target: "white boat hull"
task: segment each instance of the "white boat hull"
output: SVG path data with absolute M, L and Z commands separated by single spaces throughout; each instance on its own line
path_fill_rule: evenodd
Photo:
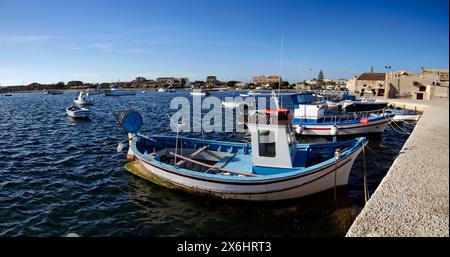
M 420 115 L 416 114 L 418 115 L 402 115 L 396 114 L 392 119 L 395 121 L 418 121 L 420 117 Z
M 389 123 L 389 121 L 386 117 L 386 119 L 378 120 L 373 122 L 369 122 L 367 125 L 359 124 L 339 125 L 335 126 L 337 127 L 336 135 L 350 135 L 361 134 L 378 133 L 382 133 L 385 129 Z M 301 124 L 302 129 L 297 128 L 301 125 L 294 125 L 294 130 L 298 134 L 305 135 L 328 136 L 333 136 L 333 129 L 334 125 L 309 124 Z
M 209 95 L 209 93 L 203 92 L 190 92 L 190 95 L 193 96 L 205 96 Z
M 141 159 L 136 156 L 142 168 L 140 176 L 144 178 L 155 177 L 169 183 L 177 188 L 187 191 L 227 199 L 254 201 L 271 201 L 293 199 L 309 195 L 337 187 L 347 185 L 350 172 L 353 164 L 357 156 L 363 148 L 359 148 L 349 156 L 327 166 L 318 168 L 309 172 L 292 176 L 293 178 L 272 179 L 271 181 L 262 181 L 258 183 L 222 183 L 217 181 L 201 180 L 174 172 Z M 128 156 L 134 156 L 132 152 Z
M 136 91 L 132 90 L 105 90 L 104 92 L 105 96 L 123 96 L 132 95 L 136 95 Z
M 66 110 L 68 116 L 72 118 L 90 118 L 91 114 L 91 111 L 87 110 L 80 110 L 74 111 Z

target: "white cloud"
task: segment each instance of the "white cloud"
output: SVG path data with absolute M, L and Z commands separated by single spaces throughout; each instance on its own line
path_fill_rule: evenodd
M 113 43 L 97 42 L 99 43 L 95 43 L 91 45 L 93 47 L 101 51 L 108 52 L 112 50 L 113 50 L 114 45 Z
M 1 42 L 6 43 L 35 43 L 45 41 L 51 38 L 51 36 L 35 35 L 22 35 L 18 36 L 0 36 L 0 44 Z
M 155 32 L 169 32 L 176 31 L 176 28 L 172 27 L 162 26 L 154 26 L 156 27 L 138 28 L 132 28 L 128 30 L 128 31 L 136 33 Z
M 130 48 L 132 49 L 128 49 L 124 50 L 124 52 L 129 53 L 147 53 L 148 51 L 144 49 L 136 48 Z

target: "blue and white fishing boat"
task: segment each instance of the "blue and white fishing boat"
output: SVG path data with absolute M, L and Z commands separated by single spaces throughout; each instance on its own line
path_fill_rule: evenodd
M 328 136 L 345 135 L 365 134 L 370 133 L 380 133 L 384 131 L 394 115 L 382 111 L 377 113 L 369 112 L 347 115 L 325 115 L 326 104 L 321 101 L 317 101 L 317 96 L 313 93 L 300 93 L 291 96 L 293 104 L 294 112 L 293 125 L 297 134 L 308 135 Z
M 118 121 L 128 134 L 129 142 L 129 148 L 127 158 L 130 162 L 126 166 L 129 171 L 138 176 L 169 188 L 174 188 L 197 194 L 208 195 L 225 199 L 256 201 L 270 201 L 291 199 L 301 197 L 348 184 L 349 173 L 356 158 L 368 142 L 366 138 L 356 138 L 351 140 L 340 142 L 313 144 L 297 144 L 291 123 L 292 113 L 285 109 L 267 109 L 250 116 L 248 125 L 251 135 L 251 143 L 242 143 L 206 140 L 173 136 L 145 136 L 138 133 L 143 123 L 143 119 L 137 111 L 129 111 L 122 114 Z

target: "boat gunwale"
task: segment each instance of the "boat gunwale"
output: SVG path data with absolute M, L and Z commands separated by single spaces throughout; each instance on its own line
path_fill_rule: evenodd
M 131 150 L 138 159 L 150 165 L 174 174 L 181 176 L 186 176 L 193 179 L 213 182 L 217 183 L 236 184 L 265 184 L 282 182 L 314 174 L 333 165 L 338 165 L 345 161 L 345 163 L 351 160 L 350 156 L 364 146 L 368 141 L 366 138 L 362 137 L 340 142 L 345 143 L 355 141 L 355 143 L 347 149 L 340 153 L 341 158 L 335 161 L 335 157 L 333 157 L 324 161 L 308 167 L 296 167 L 289 169 L 290 171 L 276 174 L 253 176 L 254 177 L 238 176 L 228 176 L 198 172 L 170 165 L 147 157 L 137 149 L 135 136 L 133 136 L 130 145 Z M 329 147 L 331 143 L 314 144 L 315 147 Z M 192 139 L 196 141 L 205 142 L 221 143 L 220 141 Z M 298 144 L 299 148 L 306 148 L 312 144 Z M 173 138 L 163 136 L 159 138 Z M 237 143 L 241 145 L 246 143 Z M 187 140 L 191 138 L 183 138 Z M 338 141 L 335 145 L 339 145 Z

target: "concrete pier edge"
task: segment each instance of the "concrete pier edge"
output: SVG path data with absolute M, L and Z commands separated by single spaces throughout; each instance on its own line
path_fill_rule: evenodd
M 378 187 L 352 225 L 346 235 L 348 237 L 359 237 L 363 236 L 384 237 L 394 236 L 398 237 L 413 236 L 417 237 L 432 236 L 449 237 L 449 103 L 448 99 L 435 99 L 428 101 L 419 101 L 399 99 L 388 99 L 389 103 L 395 106 L 424 112 L 422 116 L 394 162 Z

